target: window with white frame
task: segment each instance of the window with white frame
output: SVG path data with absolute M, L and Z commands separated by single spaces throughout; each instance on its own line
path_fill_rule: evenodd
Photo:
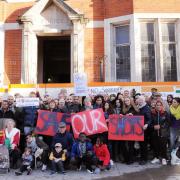
M 147 82 L 156 81 L 155 59 L 155 40 L 154 23 L 152 22 L 142 22 L 140 26 L 141 34 L 141 57 L 142 75 L 142 81 L 145 82 L 145 81 Z
M 129 25 L 123 25 L 115 27 L 115 32 L 116 42 L 115 46 L 116 46 L 115 52 L 116 50 L 116 81 L 123 82 L 131 81 L 130 80 L 130 42 L 129 29 Z
M 175 23 L 162 23 L 161 26 L 161 37 L 162 43 L 163 61 L 163 67 L 164 81 L 177 81 L 177 70 L 176 53 L 176 43 L 175 26 L 176 28 Z

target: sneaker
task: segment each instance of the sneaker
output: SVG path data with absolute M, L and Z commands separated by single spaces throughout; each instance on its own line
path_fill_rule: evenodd
M 32 171 L 31 167 L 30 169 L 29 167 L 27 170 L 27 175 L 30 175 Z
M 77 167 L 77 171 L 81 171 L 81 167 L 82 168 L 80 165 L 78 169 Z
M 167 165 L 167 163 L 166 159 L 162 159 L 162 165 Z
M 114 164 L 113 160 L 111 159 L 110 161 L 110 165 L 113 166 Z
M 151 162 L 152 164 L 156 164 L 161 162 L 160 161 L 158 158 L 154 158 Z
M 46 171 L 47 167 L 48 166 L 43 164 L 42 169 L 41 169 L 43 172 Z
M 55 171 L 51 171 L 50 174 L 51 175 L 56 174 L 56 172 Z
M 19 176 L 22 175 L 22 172 L 17 171 L 16 170 L 15 175 Z
M 93 170 L 87 169 L 87 171 L 88 173 L 93 174 Z

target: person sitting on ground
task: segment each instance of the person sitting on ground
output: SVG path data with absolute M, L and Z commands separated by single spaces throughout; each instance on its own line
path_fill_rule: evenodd
M 49 147 L 40 137 L 33 137 L 33 136 L 31 133 L 26 136 L 26 145 L 27 147 L 32 149 L 32 153 L 35 158 L 40 158 L 42 163 L 43 163 L 42 170 L 43 171 L 45 171 L 47 168 L 48 159 Z
M 64 167 L 63 161 L 64 162 L 66 158 L 66 150 L 62 150 L 62 146 L 61 143 L 56 143 L 55 146 L 50 154 L 50 157 L 49 158 L 51 162 L 51 169 L 52 167 L 51 175 L 56 173 L 57 171 L 58 173 L 58 169 L 61 173 L 65 174 Z
M 79 136 L 78 140 L 73 144 L 71 154 L 71 163 L 77 166 L 77 170 L 81 171 L 81 166 L 83 162 L 86 166 L 87 172 L 92 173 L 93 173 L 92 165 L 94 164 L 93 159 L 94 161 L 95 155 L 93 151 L 93 146 L 86 137 L 85 133 L 80 133 Z
M 22 164 L 18 172 L 17 170 L 15 173 L 18 177 L 18 175 L 22 175 L 24 171 L 28 170 L 27 171 L 27 175 L 30 175 L 32 171 L 31 165 L 32 167 L 33 158 L 31 148 L 27 148 L 29 147 L 25 148 L 25 151 L 22 156 Z
M 96 141 L 96 144 L 94 146 L 94 150 L 95 154 L 98 159 L 97 165 L 101 170 L 105 170 L 105 169 L 109 170 L 110 168 L 110 154 L 108 148 L 106 144 L 104 144 L 103 139 L 102 137 L 98 137 Z

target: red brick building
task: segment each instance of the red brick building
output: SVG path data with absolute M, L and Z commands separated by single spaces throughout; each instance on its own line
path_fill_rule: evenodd
M 78 72 L 86 72 L 88 76 L 88 82 L 94 82 L 102 81 L 109 82 L 118 82 L 171 81 L 180 81 L 180 32 L 180 4 L 180 0 L 79 0 L 40 0 L 36 1 L 30 0 L 0 0 L 0 79 L 10 83 L 41 83 L 54 82 L 73 82 L 73 73 Z

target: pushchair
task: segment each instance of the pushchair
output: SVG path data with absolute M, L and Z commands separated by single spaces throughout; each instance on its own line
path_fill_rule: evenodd
M 4 145 L 0 145 L 0 174 L 4 174 L 8 173 L 10 168 L 9 157 L 9 152 L 6 146 Z

